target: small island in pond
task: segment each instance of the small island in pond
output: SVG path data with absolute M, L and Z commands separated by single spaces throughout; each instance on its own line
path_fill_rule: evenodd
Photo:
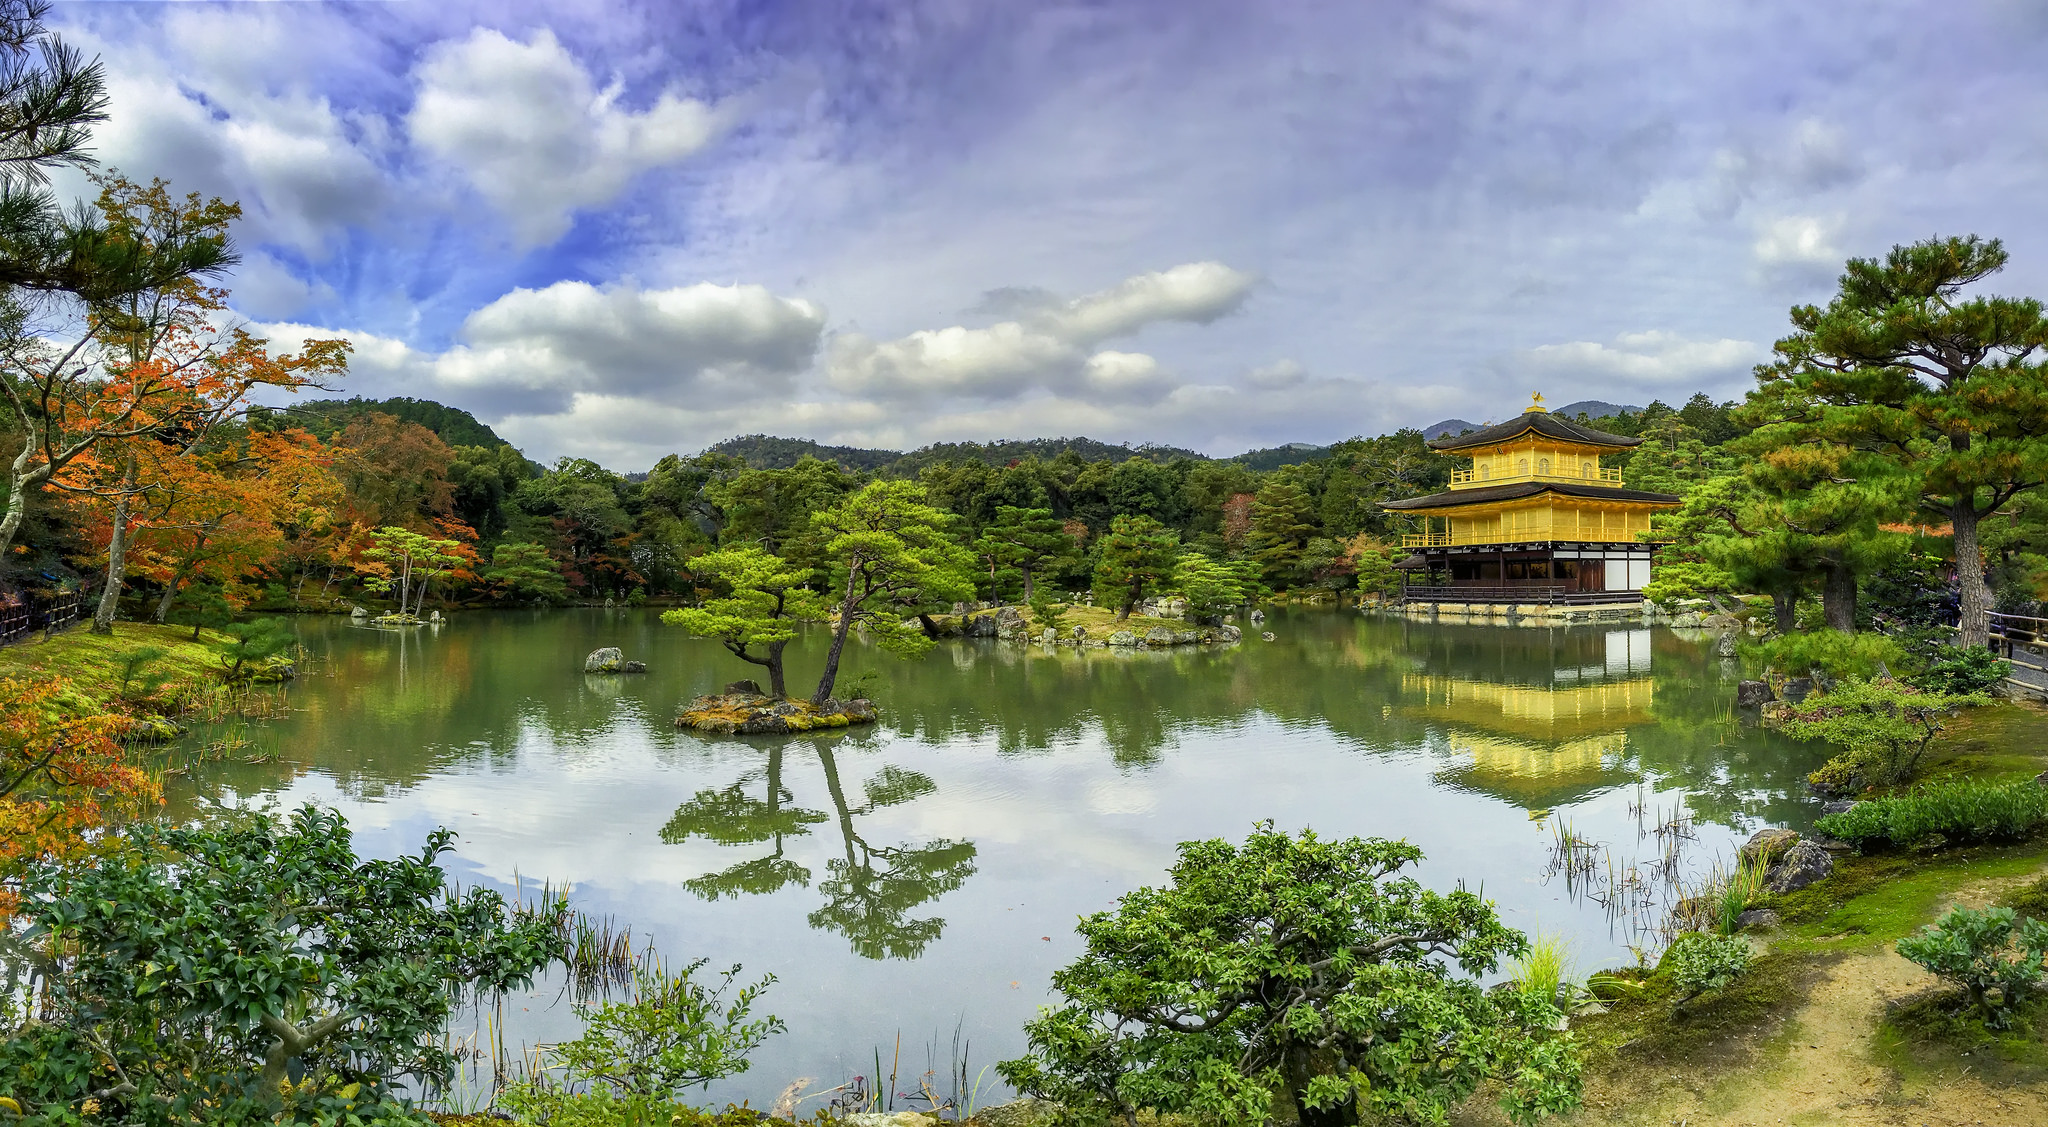
M 786 734 L 874 723 L 878 716 L 872 703 L 864 698 L 846 701 L 830 698 L 818 702 L 767 695 L 754 681 L 740 681 L 727 685 L 723 693 L 695 698 L 676 718 L 676 728 L 731 734 Z

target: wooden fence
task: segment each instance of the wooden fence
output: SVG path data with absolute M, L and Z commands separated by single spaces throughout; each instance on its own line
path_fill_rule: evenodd
M 78 593 L 72 592 L 47 601 L 28 598 L 20 602 L 0 606 L 0 645 L 11 644 L 35 633 L 60 630 L 77 621 L 80 611 L 81 601 Z

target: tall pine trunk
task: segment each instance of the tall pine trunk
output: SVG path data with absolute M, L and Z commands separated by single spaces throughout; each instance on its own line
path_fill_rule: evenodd
M 1783 635 L 1791 633 L 1796 629 L 1797 589 L 1788 582 L 1772 591 L 1776 633 Z
M 766 648 L 766 657 L 763 663 L 768 672 L 771 694 L 779 700 L 787 697 L 783 654 L 787 641 L 776 641 L 768 644 Z
M 1959 594 L 1959 645 L 1966 647 L 1982 647 L 1988 644 L 1989 615 L 1992 604 L 1992 593 L 1984 575 L 1983 557 L 1978 535 L 1980 518 L 1972 495 L 1958 497 L 1952 507 L 1953 538 Z
M 1852 633 L 1856 630 L 1856 617 L 1858 596 L 1857 579 L 1854 570 L 1844 563 L 1832 563 L 1826 568 L 1823 586 L 1823 608 L 1826 625 L 1831 629 Z
M 855 591 L 862 564 L 857 558 L 849 567 L 849 572 L 839 610 L 839 617 L 821 678 L 811 700 L 814 705 L 821 706 L 831 696 L 844 646 L 854 615 Z

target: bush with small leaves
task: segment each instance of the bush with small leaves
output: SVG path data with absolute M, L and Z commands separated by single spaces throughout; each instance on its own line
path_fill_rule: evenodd
M 1824 767 L 1809 777 L 1815 787 L 1842 794 L 1869 786 L 1892 786 L 1911 780 L 1933 739 L 1944 730 L 1943 720 L 1961 708 L 1987 702 L 1985 697 L 1921 691 L 1896 681 L 1845 679 L 1827 693 L 1810 696 L 1793 707 L 1781 723 L 1782 730 L 1800 740 L 1829 742 L 1841 749 Z
M 1554 1000 L 1519 990 L 1485 991 L 1475 978 L 1529 952 L 1528 939 L 1500 923 L 1492 906 L 1469 891 L 1433 892 L 1398 872 L 1421 859 L 1421 850 L 1405 842 L 1352 838 L 1332 842 L 1275 831 L 1268 822 L 1239 846 L 1219 840 L 1183 843 L 1168 886 L 1130 892 L 1115 909 L 1081 921 L 1086 953 L 1053 977 L 1066 1002 L 1026 1026 L 1031 1055 L 997 1064 L 998 1073 L 1022 1092 L 1064 1104 L 1074 1115 L 1131 1119 L 1144 1109 L 1223 1123 L 1265 1123 L 1276 1099 L 1294 1102 L 1302 1127 L 1347 1124 L 1374 1117 L 1436 1122 L 1489 1079 L 1499 1081 L 1503 1107 L 1520 1123 L 1578 1106 L 1581 1069 L 1571 1037 L 1550 1032 L 1561 1016 Z
M 451 847 L 452 833 L 436 830 L 421 854 L 390 860 L 358 860 L 341 815 L 307 806 L 281 827 L 252 817 L 204 829 L 128 828 L 119 845 L 90 864 L 51 862 L 29 868 L 8 956 L 40 1003 L 34 1020 L 19 1020 L 0 1043 L 0 1086 L 38 1121 L 71 1122 L 69 1111 L 93 1099 L 103 1121 L 136 1124 L 211 1122 L 365 1122 L 406 1114 L 396 1087 L 405 1077 L 430 1087 L 447 1081 L 455 1063 L 440 1038 L 460 991 L 518 989 L 561 953 L 551 919 L 514 916 L 498 894 L 476 888 L 459 897 L 449 891 L 437 858 Z
M 1730 984 L 1747 971 L 1752 957 L 1752 948 L 1747 940 L 1739 936 L 1714 935 L 1703 932 L 1689 932 L 1679 936 L 1664 957 L 1672 966 L 1672 978 L 1681 1002 Z
M 1997 687 L 2010 673 L 2011 664 L 1982 646 L 1965 647 L 1941 644 L 1931 653 L 1924 669 L 1911 678 L 1916 685 L 1930 692 L 1960 694 L 1984 694 Z
M 2048 952 L 2048 922 L 2018 916 L 2012 907 L 1998 907 L 1980 910 L 1958 907 L 1916 935 L 1897 941 L 1897 953 L 1943 979 L 1961 986 L 1989 1028 L 1999 1029 L 2008 1026 L 2012 1007 L 2040 985 Z

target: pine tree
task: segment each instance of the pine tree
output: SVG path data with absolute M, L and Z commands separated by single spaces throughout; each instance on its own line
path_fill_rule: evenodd
M 1248 543 L 1265 579 L 1276 587 L 1290 586 L 1303 579 L 1303 560 L 1310 542 L 1321 534 L 1314 499 L 1290 474 L 1276 474 L 1260 489 L 1252 506 L 1251 519 L 1252 525 Z
M 723 587 L 726 593 L 708 600 L 701 608 L 680 608 L 663 613 L 663 622 L 681 626 L 692 634 L 715 639 L 740 660 L 763 667 L 769 676 L 772 696 L 787 697 L 783 652 L 800 622 L 824 619 L 827 608 L 823 598 L 805 586 L 811 576 L 809 569 L 791 564 L 755 546 L 747 545 L 704 554 L 692 562 L 698 577 Z
M 1790 311 L 1795 333 L 1775 343 L 1776 362 L 1758 369 L 1762 392 L 1777 394 L 1811 432 L 1884 453 L 1895 472 L 1908 479 L 1922 506 L 1952 524 L 1961 604 L 1961 644 L 1984 645 L 1993 595 L 1985 578 L 1979 528 L 1984 520 L 2048 479 L 2048 389 L 2037 354 L 2048 346 L 2048 319 L 2038 299 L 1964 296 L 1963 291 L 2002 269 L 2009 257 L 1999 241 L 1968 236 L 1897 246 L 1883 259 L 1850 259 L 1833 300 L 1824 308 L 1808 305 Z
M 1021 577 L 1024 601 L 1033 601 L 1035 575 L 1046 567 L 1074 554 L 1076 542 L 1065 530 L 1065 525 L 1048 508 L 1026 508 L 1004 505 L 998 507 L 996 519 L 975 542 L 976 553 L 999 569 L 1014 569 Z
M 1101 542 L 1094 582 L 1098 599 L 1118 606 L 1117 622 L 1127 620 L 1136 604 L 1149 594 L 1162 590 L 1171 579 L 1179 556 L 1178 536 L 1153 518 L 1142 516 L 1117 516 Z

